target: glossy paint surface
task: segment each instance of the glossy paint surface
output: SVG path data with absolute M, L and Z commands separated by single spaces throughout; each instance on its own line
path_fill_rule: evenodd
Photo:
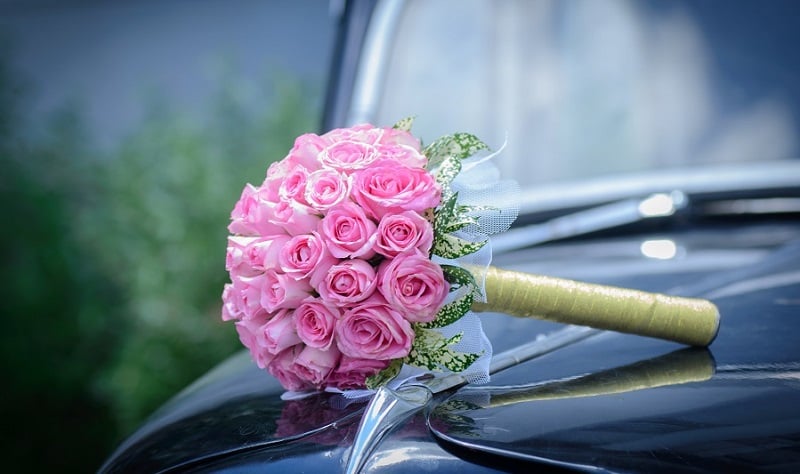
M 489 385 L 465 387 L 436 396 L 427 407 L 390 432 L 365 465 L 364 472 L 409 472 L 430 471 L 490 472 L 528 468 L 660 472 L 747 469 L 794 471 L 800 466 L 800 225 L 740 226 L 736 230 L 713 228 L 654 236 L 585 240 L 518 251 L 495 259 L 496 265 L 534 272 L 690 296 L 708 297 L 717 304 L 723 316 L 719 336 L 708 349 L 691 349 L 674 343 L 610 332 L 601 333 L 495 375 Z M 280 385 L 242 356 L 237 356 L 179 395 L 120 447 L 102 470 L 106 472 L 161 472 L 175 470 L 201 472 L 244 472 L 269 468 L 280 471 L 335 472 L 343 470 L 364 403 L 346 405 L 335 395 L 318 395 L 301 400 L 282 400 Z M 487 313 L 483 324 L 497 352 L 563 328 L 558 324 Z M 670 240 L 673 257 L 653 257 L 647 242 Z

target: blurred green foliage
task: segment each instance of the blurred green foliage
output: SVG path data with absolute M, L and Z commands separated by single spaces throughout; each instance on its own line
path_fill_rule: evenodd
M 147 117 L 117 148 L 102 152 L 93 148 L 91 134 L 82 127 L 78 107 L 64 107 L 46 122 L 24 120 L 25 90 L 0 59 L 0 197 L 4 223 L 0 238 L 2 319 L 4 327 L 0 334 L 4 386 L 10 387 L 2 405 L 3 454 L 13 472 L 84 472 L 96 470 L 113 448 L 165 400 L 240 346 L 233 326 L 220 321 L 220 294 L 227 277 L 224 268 L 228 215 L 246 182 L 261 183 L 269 163 L 286 155 L 296 135 L 317 128 L 319 83 L 303 83 L 286 77 L 259 87 L 266 91 L 256 103 L 242 97 L 234 76 L 222 81 L 204 122 L 172 110 L 162 96 L 152 98 Z

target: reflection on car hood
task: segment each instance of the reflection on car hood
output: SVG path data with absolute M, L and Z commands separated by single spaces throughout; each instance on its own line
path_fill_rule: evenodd
M 482 453 L 581 469 L 598 468 L 616 471 L 673 472 L 683 470 L 737 471 L 758 469 L 796 472 L 800 466 L 800 350 L 797 315 L 800 308 L 800 244 L 793 242 L 761 253 L 751 246 L 750 263 L 725 270 L 690 268 L 677 283 L 684 293 L 711 298 L 719 307 L 722 318 L 719 336 L 709 349 L 689 349 L 633 336 L 607 333 L 514 368 L 496 377 L 490 386 L 463 388 L 433 410 L 431 420 L 432 431 L 443 442 Z M 674 285 L 676 273 L 643 275 L 616 276 L 630 285 Z M 735 241 L 749 238 L 740 234 L 713 248 L 686 248 L 691 253 L 715 252 L 717 259 L 736 247 Z M 750 242 L 766 242 L 771 236 L 749 236 Z M 694 244 L 702 242 L 703 236 L 697 235 Z
M 498 257 L 495 265 L 552 275 L 691 296 L 709 297 L 718 305 L 722 318 L 719 336 L 708 350 L 688 349 L 673 343 L 607 331 L 497 374 L 489 386 L 466 387 L 435 398 L 430 411 L 413 417 L 388 436 L 365 466 L 365 471 L 414 472 L 435 467 L 438 471 L 481 472 L 518 468 L 515 463 L 539 463 L 539 467 L 563 467 L 617 471 L 673 471 L 753 469 L 800 470 L 800 347 L 798 340 L 800 297 L 800 226 L 794 224 L 699 231 L 610 240 L 579 241 L 524 250 Z M 280 469 L 339 472 L 350 447 L 363 405 L 342 406 L 338 397 L 322 394 L 298 401 L 283 401 L 277 382 L 239 354 L 173 399 L 122 445 L 101 470 L 107 472 L 156 472 L 173 470 Z M 483 323 L 498 352 L 562 327 L 553 323 L 486 313 Z M 670 256 L 648 257 L 645 242 L 669 242 Z

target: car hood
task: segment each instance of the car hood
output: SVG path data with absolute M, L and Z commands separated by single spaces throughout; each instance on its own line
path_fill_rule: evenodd
M 365 471 L 413 472 L 433 466 L 442 471 L 481 472 L 518 468 L 517 463 L 538 463 L 540 468 L 622 471 L 674 471 L 752 469 L 799 470 L 800 466 L 800 351 L 797 314 L 800 308 L 800 225 L 785 224 L 720 227 L 647 236 L 582 240 L 524 250 L 497 257 L 494 265 L 545 274 L 682 295 L 709 298 L 717 304 L 722 315 L 719 336 L 708 349 L 686 348 L 674 343 L 606 331 L 494 375 L 489 385 L 469 386 L 435 397 L 429 410 L 411 418 L 386 437 L 365 467 Z M 181 468 L 201 471 L 244 466 L 339 471 L 350 447 L 364 404 L 344 404 L 339 396 L 320 394 L 300 400 L 281 400 L 282 388 L 241 353 L 227 361 L 173 399 L 118 448 L 102 468 L 103 472 L 160 472 Z M 496 314 L 483 315 L 485 329 L 497 352 L 563 329 L 560 324 Z M 653 254 L 653 242 L 667 250 Z

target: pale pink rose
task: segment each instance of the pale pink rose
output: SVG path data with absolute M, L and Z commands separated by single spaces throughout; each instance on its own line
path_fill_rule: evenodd
M 272 354 L 277 354 L 289 347 L 293 346 L 302 342 L 297 333 L 292 310 L 284 309 L 277 312 L 260 327 L 257 334 L 257 340 L 258 344 Z
M 344 175 L 333 169 L 320 169 L 310 174 L 307 179 L 304 197 L 306 203 L 317 211 L 325 211 L 342 202 L 349 197 L 351 180 L 348 176 Z
M 349 141 L 338 141 L 333 143 L 324 149 L 319 155 L 320 162 L 327 167 L 344 172 L 349 172 L 367 167 L 377 160 L 380 156 L 375 146 L 367 143 L 347 140 Z
M 347 141 L 359 142 L 372 145 L 378 144 L 381 140 L 385 132 L 384 129 L 375 127 L 370 124 L 359 124 L 351 127 L 335 129 L 326 133 L 321 137 L 329 144 Z
M 298 235 L 285 242 L 278 255 L 277 260 L 283 272 L 295 279 L 309 278 L 311 285 L 316 288 L 319 279 L 323 278 L 328 268 L 338 260 L 330 255 L 322 238 L 316 231 L 309 234 Z
M 312 133 L 307 133 L 296 138 L 292 149 L 284 160 L 289 166 L 302 166 L 310 172 L 317 170 L 321 165 L 318 156 L 323 149 L 331 143 L 329 138 L 321 137 Z
M 244 315 L 243 308 L 243 304 L 241 300 L 240 293 L 232 284 L 225 284 L 222 295 L 223 304 L 222 306 L 221 317 L 223 321 L 236 320 L 241 319 Z
M 331 254 L 337 258 L 359 257 L 364 258 L 369 258 L 374 255 L 374 244 L 377 238 L 376 231 L 377 227 L 373 221 L 367 217 L 361 207 L 351 202 L 345 202 L 329 210 L 320 223 L 320 232 Z
M 303 280 L 296 280 L 285 274 L 277 272 L 273 269 L 267 269 L 261 277 L 261 282 L 260 305 L 269 312 L 273 312 L 279 309 L 288 308 L 294 308 L 311 294 L 313 289 L 307 281 Z
M 232 234 L 249 235 L 273 235 L 283 233 L 283 229 L 273 223 L 269 219 L 272 213 L 269 207 L 269 202 L 262 199 L 259 195 L 260 189 L 248 183 L 243 190 L 240 198 L 231 213 L 231 222 L 227 228 Z
M 351 194 L 352 198 L 363 207 L 368 216 L 379 219 L 388 213 L 397 214 L 406 211 L 422 212 L 430 208 L 436 207 L 441 202 L 441 190 L 431 174 L 421 168 L 410 168 L 391 160 L 385 160 L 356 173 Z
M 229 236 L 226 257 L 226 268 L 232 275 L 237 274 L 247 276 L 253 276 L 264 271 L 266 268 L 274 266 L 280 252 L 290 237 L 284 234 L 275 236 L 261 237 Z
M 245 262 L 254 269 L 262 271 L 269 268 L 274 267 L 281 250 L 291 238 L 287 235 L 283 234 L 284 235 L 268 236 L 249 241 L 244 249 Z
M 412 322 L 428 322 L 433 320 L 444 301 L 449 290 L 449 286 L 439 265 L 431 261 L 427 256 L 420 253 L 413 254 L 402 254 L 393 259 L 382 262 L 378 271 L 378 288 L 389 304 L 401 310 L 405 318 Z
M 308 346 L 323 349 L 328 349 L 331 345 L 333 341 L 335 324 L 340 316 L 339 310 L 333 306 L 327 305 L 318 299 L 313 300 L 307 300 L 300 304 L 294 312 L 294 316 L 297 333 L 301 340 Z
M 385 215 L 378 224 L 375 249 L 378 253 L 391 258 L 399 254 L 418 251 L 426 255 L 430 252 L 433 241 L 433 225 L 416 211 L 407 211 L 402 213 Z
M 412 148 L 416 151 L 421 150 L 421 145 L 419 139 L 409 132 L 404 130 L 397 129 L 390 127 L 385 127 L 379 141 L 378 145 L 400 145 Z
M 277 202 L 281 200 L 280 193 L 280 188 L 285 178 L 292 169 L 286 161 L 278 161 L 270 164 L 265 178 L 259 188 L 259 198 L 269 202 Z
M 364 388 L 368 377 L 372 376 L 389 366 L 390 360 L 363 359 L 353 358 L 342 355 L 338 367 L 328 377 L 327 385 L 343 390 Z
M 230 235 L 227 239 L 226 257 L 225 264 L 225 269 L 230 272 L 233 269 L 242 265 L 249 265 L 246 259 L 245 252 L 247 245 L 255 240 L 259 239 L 259 237 L 248 236 Z
M 284 350 L 275 357 L 268 366 L 268 370 L 281 384 L 286 390 L 295 391 L 303 391 L 313 388 L 309 383 L 299 378 L 296 372 L 295 360 L 300 353 L 305 347 L 302 343 Z
M 316 229 L 321 218 L 316 211 L 307 206 L 294 201 L 290 202 L 285 201 L 281 201 L 276 203 L 269 203 L 270 211 L 269 221 L 280 228 L 291 236 L 310 233 Z
M 256 318 L 267 312 L 261 304 L 261 295 L 264 282 L 264 277 L 262 273 L 254 276 L 247 276 L 231 274 L 231 289 L 224 291 L 222 296 L 227 298 L 225 304 L 235 305 L 238 310 L 238 317 L 244 319 L 251 319 Z
M 394 144 L 392 145 L 378 145 L 378 152 L 382 159 L 388 159 L 396 161 L 410 168 L 424 168 L 427 164 L 427 158 L 415 148 L 405 145 Z
M 376 293 L 369 299 L 344 312 L 335 329 L 337 346 L 343 354 L 355 358 L 383 360 L 402 358 L 408 355 L 414 338 L 414 332 L 409 322 L 394 308 Z
M 359 259 L 350 259 L 334 265 L 329 268 L 327 274 L 321 281 L 318 290 L 322 298 L 339 306 L 345 306 L 365 300 L 374 292 L 377 284 L 376 273 L 373 267 L 367 261 Z
M 295 360 L 295 372 L 300 379 L 312 385 L 317 389 L 322 388 L 323 384 L 333 369 L 338 364 L 340 356 L 340 352 L 334 345 L 326 350 L 321 349 L 309 346 L 306 346 L 298 355 Z
M 274 358 L 274 355 L 261 346 L 258 342 L 260 330 L 264 320 L 263 318 L 260 319 L 236 321 L 235 326 L 241 342 L 250 352 L 252 358 L 259 368 L 265 369 Z
M 295 201 L 308 206 L 305 196 L 306 183 L 309 175 L 308 170 L 302 166 L 297 166 L 286 174 L 288 175 L 281 178 L 278 190 L 278 195 L 281 200 L 286 201 Z

